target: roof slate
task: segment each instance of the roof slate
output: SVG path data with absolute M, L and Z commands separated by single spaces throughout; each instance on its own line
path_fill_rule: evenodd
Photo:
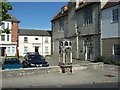
M 104 9 L 112 7 L 116 5 L 120 4 L 120 0 L 119 2 L 107 2 L 106 5 L 101 9 Z
M 20 29 L 19 31 L 19 35 L 24 36 L 52 36 L 52 32 L 47 30 L 40 30 L 28 29 Z
M 9 19 L 7 19 L 7 21 L 11 21 L 20 22 L 18 19 L 9 13 L 7 14 L 9 14 L 11 18 Z

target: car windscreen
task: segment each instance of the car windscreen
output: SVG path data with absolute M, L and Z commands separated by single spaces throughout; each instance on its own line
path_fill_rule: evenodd
M 20 64 L 20 61 L 18 59 L 14 58 L 9 58 L 11 59 L 5 59 L 4 64 Z
M 44 57 L 39 55 L 29 55 L 28 58 L 32 60 L 36 59 L 39 60 L 44 60 Z

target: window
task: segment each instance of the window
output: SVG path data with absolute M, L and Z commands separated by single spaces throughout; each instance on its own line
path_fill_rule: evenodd
M 9 30 L 9 23 L 7 23 L 7 27 Z
M 7 35 L 7 41 L 9 41 L 9 35 Z
M 113 51 L 113 55 L 120 55 L 120 45 L 114 45 Z
M 12 47 L 12 53 L 15 53 L 15 47 Z
M 68 46 L 68 42 L 66 40 L 65 45 L 66 46 Z
M 38 40 L 38 38 L 35 38 L 35 40 Z
M 48 43 L 48 38 L 45 38 L 45 43 Z
M 10 48 L 9 46 L 7 52 L 10 53 Z
M 28 50 L 28 47 L 24 47 L 24 53 L 26 54 Z
M 113 11 L 112 9 L 112 22 L 118 22 L 119 18 L 119 14 L 118 9 L 114 9 Z
M 1 41 L 5 41 L 5 35 L 1 35 Z
M 63 26 L 64 24 L 63 19 L 62 17 L 59 21 L 60 31 L 63 31 Z
M 88 8 L 84 10 L 84 25 L 88 25 L 93 23 L 93 13 L 92 8 Z
M 5 24 L 3 23 L 2 22 L 1 29 L 5 29 Z
M 45 47 L 45 53 L 48 53 L 48 47 Z
M 28 38 L 26 37 L 24 37 L 24 42 L 28 42 Z

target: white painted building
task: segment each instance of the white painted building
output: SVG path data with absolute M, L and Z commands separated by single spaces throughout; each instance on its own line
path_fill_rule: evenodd
M 18 42 L 17 44 L 17 39 L 18 33 L 17 35 L 18 31 L 18 25 L 19 21 L 14 17 L 11 15 L 10 14 L 11 18 L 11 19 L 4 21 L 2 21 L 2 24 L 0 26 L 0 56 L 5 56 L 5 55 L 9 56 L 13 56 L 17 55 L 17 46 Z M 10 33 L 8 34 L 2 32 L 2 30 L 7 29 L 7 27 L 10 31 Z
M 19 34 L 19 55 L 22 56 L 26 56 L 24 55 L 28 52 L 39 52 L 39 54 L 44 55 L 42 56 L 51 55 L 51 31 L 39 30 L 34 30 L 24 29 L 20 29 Z

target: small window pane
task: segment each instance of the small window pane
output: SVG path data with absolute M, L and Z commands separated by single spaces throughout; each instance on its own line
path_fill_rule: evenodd
M 9 35 L 7 35 L 7 41 L 9 41 Z
M 48 53 L 48 47 L 45 47 L 45 53 Z
M 38 40 L 38 38 L 35 38 L 35 40 Z
M 10 53 L 10 48 L 9 46 L 7 52 Z
M 28 47 L 24 47 L 24 53 L 26 54 L 28 50 Z
M 9 30 L 9 23 L 7 23 L 7 27 Z
M 45 43 L 48 43 L 48 38 L 45 38 Z
M 114 55 L 120 55 L 120 45 L 114 45 Z
M 65 45 L 66 46 L 68 46 L 68 42 L 66 40 Z
M 28 38 L 26 37 L 24 37 L 24 42 L 28 42 Z
M 5 41 L 5 35 L 1 35 L 1 41 Z
M 15 53 L 15 47 L 12 47 L 12 53 Z
M 117 22 L 119 18 L 118 19 L 119 15 L 118 9 L 114 9 L 112 12 L 112 20 L 113 22 Z

